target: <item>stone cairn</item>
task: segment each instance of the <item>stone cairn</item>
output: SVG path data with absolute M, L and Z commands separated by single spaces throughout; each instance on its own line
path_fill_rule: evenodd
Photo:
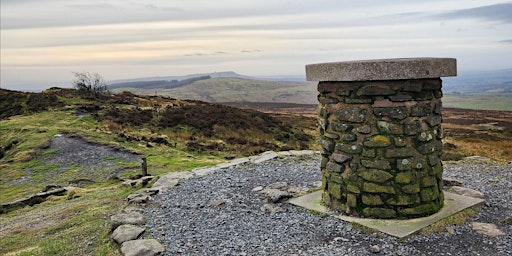
M 441 160 L 442 150 L 441 106 L 442 86 L 441 76 L 456 76 L 456 60 L 445 58 L 415 58 L 413 59 L 394 59 L 312 64 L 306 66 L 307 81 L 319 81 L 318 87 L 320 144 L 322 148 L 322 202 L 330 208 L 353 216 L 379 218 L 411 218 L 433 214 L 440 210 L 444 201 L 442 178 L 443 168 Z

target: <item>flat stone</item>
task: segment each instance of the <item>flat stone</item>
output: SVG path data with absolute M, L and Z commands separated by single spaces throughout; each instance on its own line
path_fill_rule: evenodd
M 268 151 L 261 154 L 250 159 L 251 162 L 256 164 L 259 163 L 273 159 L 279 156 L 278 155 L 276 152 L 272 151 Z
M 271 203 L 275 203 L 280 201 L 283 199 L 288 198 L 292 196 L 289 192 L 271 188 L 267 188 L 259 192 L 258 196 L 260 197 L 258 198 L 264 199 Z
M 212 173 L 221 168 L 215 167 L 207 167 L 203 168 L 197 168 L 190 171 L 195 174 L 197 176 L 204 176 Z
M 450 190 L 451 192 L 462 195 L 471 197 L 480 198 L 484 198 L 484 194 L 478 191 L 471 189 L 463 187 L 456 186 L 452 186 Z
M 504 236 L 505 234 L 504 232 L 497 228 L 498 227 L 494 224 L 488 223 L 475 222 L 471 222 L 471 226 L 474 231 L 480 234 L 482 234 L 488 236 L 495 237 L 500 236 Z
M 124 224 L 141 225 L 145 224 L 145 220 L 144 216 L 140 213 L 136 212 L 130 212 L 128 213 L 120 213 L 116 215 L 111 216 L 111 222 L 112 230 L 116 229 L 119 226 Z
M 121 245 L 120 252 L 125 256 L 151 256 L 158 255 L 165 251 L 165 247 L 158 242 L 157 240 L 153 239 L 141 239 L 139 240 L 133 240 L 125 242 Z
M 312 64 L 306 65 L 306 77 L 308 81 L 364 81 L 387 80 L 413 79 L 434 78 L 453 76 L 457 76 L 456 59 L 450 58 L 402 58 L 400 59 L 391 59 L 369 60 L 339 62 Z
M 320 213 L 329 214 L 334 217 L 349 223 L 356 223 L 381 232 L 400 238 L 408 237 L 416 233 L 423 228 L 435 223 L 464 209 L 477 205 L 482 204 L 484 200 L 476 198 L 459 195 L 444 191 L 444 206 L 436 213 L 426 217 L 403 220 L 387 219 L 382 219 L 360 218 L 341 215 L 334 215 L 331 210 L 321 204 L 321 198 L 323 191 L 319 190 L 299 197 L 290 199 L 288 203 L 308 209 Z
M 120 244 L 130 240 L 134 240 L 138 238 L 145 230 L 145 228 L 139 227 L 129 224 L 124 224 L 126 225 L 122 225 L 115 229 L 111 236 L 113 240 Z

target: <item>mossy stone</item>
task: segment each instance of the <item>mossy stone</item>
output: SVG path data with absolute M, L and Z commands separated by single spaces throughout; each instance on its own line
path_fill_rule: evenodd
M 363 185 L 363 191 L 371 193 L 379 193 L 396 194 L 396 193 L 395 189 L 391 186 L 387 186 L 375 184 L 376 183 L 365 182 Z
M 387 219 L 394 218 L 396 217 L 396 213 L 395 210 L 391 209 L 383 208 L 364 208 L 363 211 L 363 215 L 365 216 L 378 218 L 383 219 Z
M 432 201 L 439 198 L 439 190 L 437 189 L 437 185 L 436 187 L 422 188 L 420 192 L 421 198 L 423 202 L 427 202 Z
M 402 189 L 403 192 L 409 194 L 414 194 L 420 192 L 420 188 L 419 184 L 415 183 L 417 184 L 412 184 L 403 186 Z
M 411 205 L 419 202 L 419 198 L 417 194 L 413 194 L 411 195 L 398 195 L 394 198 L 388 200 L 387 203 L 387 204 L 394 205 Z
M 353 194 L 348 194 L 347 197 L 347 205 L 352 208 L 358 207 L 357 206 L 357 196 Z
M 333 197 L 338 198 L 336 199 L 340 199 L 342 198 L 341 193 L 341 188 L 340 184 L 334 182 L 330 182 L 329 181 L 327 190 L 329 194 Z
M 440 209 L 441 209 L 442 205 L 441 203 L 434 202 L 422 205 L 411 208 L 400 209 L 399 212 L 400 215 L 411 217 L 424 216 L 429 215 L 435 213 Z
M 360 193 L 360 191 L 359 187 L 358 187 L 354 185 L 349 185 L 351 184 L 347 185 L 347 191 L 351 193 L 358 194 Z
M 421 180 L 421 186 L 424 187 L 431 187 L 436 185 L 437 183 L 437 181 L 435 177 L 431 176 L 426 176 L 428 177 L 423 177 Z
M 362 201 L 364 205 L 368 205 L 372 206 L 383 205 L 384 203 L 379 195 L 368 194 L 364 194 L 363 196 L 362 194 Z
M 389 137 L 382 135 L 375 135 L 366 140 L 363 144 L 368 147 L 386 147 L 390 145 L 391 145 L 391 141 Z
M 411 172 L 400 172 L 402 173 L 398 173 L 395 178 L 395 182 L 402 184 L 408 184 L 412 182 L 415 178 L 414 174 Z
M 378 182 L 381 183 L 393 178 L 393 175 L 385 171 L 373 169 L 371 169 L 369 170 L 363 171 L 359 173 L 359 176 L 368 181 Z

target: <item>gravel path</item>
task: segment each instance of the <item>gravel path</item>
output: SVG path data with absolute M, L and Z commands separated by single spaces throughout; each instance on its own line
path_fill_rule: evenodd
M 259 186 L 264 187 L 277 182 L 286 182 L 291 185 L 310 188 L 320 179 L 319 164 L 319 156 L 315 155 L 276 159 L 257 164 L 248 163 L 223 169 L 206 176 L 184 180 L 174 189 L 155 197 L 144 213 L 148 218 L 146 238 L 155 238 L 167 247 L 166 255 L 374 255 L 512 255 L 512 225 L 499 222 L 512 216 L 512 166 L 483 161 L 471 161 L 467 160 L 454 163 L 445 163 L 445 176 L 455 178 L 465 182 L 463 186 L 481 191 L 486 197 L 487 207 L 483 207 L 479 215 L 460 226 L 452 226 L 453 234 L 446 232 L 423 235 L 417 235 L 402 241 L 382 233 L 366 234 L 347 223 L 333 218 L 311 213 L 306 210 L 285 203 L 269 204 L 264 200 L 258 198 L 258 193 L 252 190 Z M 495 223 L 507 235 L 493 238 L 475 233 L 468 224 L 472 221 Z
M 51 152 L 42 158 L 42 164 L 32 168 L 25 168 L 26 175 L 18 180 L 10 181 L 9 185 L 32 183 L 38 184 L 43 183 L 56 183 L 63 182 L 63 179 L 71 180 L 74 179 L 86 179 L 96 181 L 105 181 L 109 176 L 118 175 L 129 170 L 119 167 L 119 162 L 129 162 L 140 163 L 140 155 L 99 144 L 87 142 L 79 138 L 60 136 L 55 136 L 51 141 L 49 147 L 42 152 Z M 31 178 L 39 172 L 44 169 L 45 176 L 40 180 L 31 180 Z M 62 173 L 71 169 L 72 173 L 67 172 L 64 178 Z

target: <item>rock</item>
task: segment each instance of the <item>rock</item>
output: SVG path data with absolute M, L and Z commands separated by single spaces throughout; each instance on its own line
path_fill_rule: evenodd
M 260 199 L 264 199 L 268 201 L 268 202 L 275 203 L 292 196 L 289 192 L 271 188 L 265 188 L 264 190 L 260 191 L 258 195 Z
M 282 208 L 273 204 L 265 204 L 264 203 L 263 210 L 267 211 L 272 215 L 279 212 L 283 212 L 286 211 Z
M 229 199 L 224 199 L 223 198 L 219 199 L 213 200 L 208 203 L 210 207 L 215 207 L 225 204 L 227 204 L 233 202 Z
M 119 226 L 124 224 L 141 225 L 145 224 L 145 220 L 144 216 L 140 213 L 136 212 L 131 212 L 127 213 L 120 213 L 111 217 L 111 222 L 112 230 L 116 229 Z
M 115 229 L 111 236 L 113 240 L 120 244 L 130 240 L 134 240 L 138 238 L 145 230 L 145 228 L 139 227 L 130 224 L 126 224 L 120 226 Z
M 158 189 L 160 193 L 164 191 L 168 190 L 175 187 L 179 182 L 179 178 L 177 178 L 175 177 L 179 175 L 175 175 L 175 173 L 169 173 L 171 174 L 166 174 L 159 177 L 159 178 L 152 186 L 153 189 Z
M 258 192 L 264 189 L 262 186 L 258 186 L 254 188 L 253 187 L 252 192 Z
M 288 184 L 285 182 L 275 182 L 277 183 L 273 183 L 267 186 L 267 188 L 274 189 L 283 190 L 287 190 L 288 188 Z
M 148 186 L 151 182 L 157 179 L 158 179 L 158 177 L 152 176 L 147 176 L 137 179 L 129 180 L 122 183 L 123 186 L 135 188 L 140 188 Z
M 461 186 L 463 183 L 460 181 L 456 179 L 452 178 L 444 178 L 443 176 L 443 185 L 446 186 L 450 186 L 448 187 L 455 186 Z
M 194 169 L 191 171 L 194 175 L 199 176 L 204 176 L 212 173 L 221 168 L 215 167 L 206 167 L 204 168 L 198 168 Z
M 452 192 L 461 195 L 478 198 L 484 198 L 484 194 L 478 191 L 471 189 L 463 187 L 456 186 L 452 186 L 450 190 Z
M 137 212 L 142 214 L 144 210 L 143 208 L 144 207 L 139 204 L 128 204 L 122 211 L 125 213 Z
M 47 192 L 53 190 L 62 188 L 62 186 L 54 184 L 48 184 L 50 185 L 46 185 L 44 189 L 43 188 L 42 192 Z
M 130 195 L 127 198 L 128 203 L 131 204 L 145 204 L 149 201 L 150 197 L 150 196 L 146 194 L 135 193 Z
M 160 190 L 160 188 L 156 187 L 158 188 L 152 188 L 142 189 L 134 193 L 129 195 L 127 198 L 128 203 L 131 204 L 146 204 L 152 196 L 157 194 Z
M 474 231 L 480 234 L 493 237 L 502 236 L 506 235 L 505 234 L 505 233 L 500 230 L 500 228 L 499 230 L 495 224 L 487 223 L 475 222 L 471 222 L 471 226 Z
M 158 255 L 165 251 L 165 247 L 158 242 L 157 240 L 153 239 L 143 239 L 139 240 L 133 240 L 122 243 L 120 250 L 123 255 L 128 256 L 151 256 Z
M 371 252 L 376 254 L 379 253 L 380 253 L 381 249 L 378 245 L 372 245 L 370 248 L 370 250 Z

